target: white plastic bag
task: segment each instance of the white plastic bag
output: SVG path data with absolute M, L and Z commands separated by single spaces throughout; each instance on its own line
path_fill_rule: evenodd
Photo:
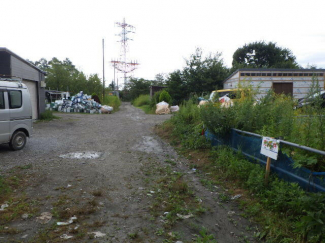
M 113 107 L 104 105 L 101 107 L 101 112 L 104 114 L 108 114 L 112 112 L 113 111 Z
M 167 102 L 161 101 L 163 102 L 158 102 L 160 103 L 156 104 L 156 114 L 168 114 L 170 113 L 169 104 Z
M 169 104 L 167 102 L 163 101 L 156 104 L 159 105 L 165 105 L 169 106 Z
M 205 100 L 201 100 L 198 105 L 199 109 L 200 107 L 200 106 L 208 104 L 209 101 Z
M 221 107 L 228 108 L 234 105 L 233 104 L 233 103 L 231 99 L 227 96 L 222 96 L 224 97 L 219 98 L 219 102 L 221 103 Z
M 170 109 L 171 112 L 178 112 L 179 110 L 179 106 L 177 105 L 175 106 L 171 106 Z

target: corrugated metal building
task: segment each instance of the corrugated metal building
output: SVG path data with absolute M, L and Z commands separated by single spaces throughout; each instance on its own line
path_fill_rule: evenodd
M 27 86 L 31 95 L 31 99 L 33 111 L 33 119 L 38 119 L 41 112 L 45 111 L 45 94 L 44 90 L 45 86 L 45 81 L 44 83 L 46 73 L 30 63 L 16 54 L 6 48 L 0 47 L 0 76 L 7 77 L 17 77 L 21 78 L 23 83 Z
M 153 97 L 155 93 L 167 88 L 166 86 L 156 86 L 152 85 L 151 87 L 150 85 L 150 95 L 151 99 Z
M 273 88 L 276 93 L 280 93 L 291 94 L 296 98 L 302 98 L 307 95 L 312 83 L 313 77 L 316 77 L 319 83 L 321 89 L 324 90 L 325 88 L 324 75 L 325 77 L 325 69 L 238 69 L 227 78 L 223 83 L 224 89 L 234 89 L 238 87 L 239 82 L 246 82 L 254 87 L 259 87 L 260 94 L 258 98 L 265 95 L 269 89 Z

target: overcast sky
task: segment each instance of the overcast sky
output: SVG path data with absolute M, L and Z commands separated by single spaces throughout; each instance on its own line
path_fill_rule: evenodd
M 197 47 L 201 47 L 205 54 L 221 52 L 226 65 L 230 68 L 232 61 L 232 56 L 236 49 L 247 43 L 258 41 L 275 42 L 281 47 L 289 48 L 297 58 L 297 62 L 304 67 L 308 64 L 315 64 L 319 67 L 325 68 L 325 21 L 324 14 L 325 0 L 311 0 L 307 1 L 295 0 L 274 0 L 270 1 L 262 0 L 159 0 L 118 0 L 114 1 L 108 0 L 1 0 L 1 38 L 0 47 L 5 47 L 22 57 L 34 61 L 44 58 L 49 60 L 55 57 L 61 60 L 68 58 L 82 71 L 87 75 L 98 73 L 102 78 L 102 39 L 105 39 L 105 73 L 106 85 L 113 80 L 113 69 L 110 64 L 111 60 L 119 57 L 120 47 L 118 34 L 121 30 L 114 22 L 122 22 L 124 17 L 128 24 L 135 26 L 136 32 L 130 36 L 133 40 L 129 44 L 129 58 L 137 61 L 141 64 L 132 76 L 141 78 L 152 79 L 159 73 L 169 73 L 184 67 L 185 63 L 184 59 L 188 59 Z

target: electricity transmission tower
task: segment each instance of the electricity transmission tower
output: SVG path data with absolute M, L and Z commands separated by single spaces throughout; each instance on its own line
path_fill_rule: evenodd
M 118 42 L 122 43 L 121 44 L 120 56 L 117 60 L 112 60 L 111 63 L 114 68 L 114 83 L 116 83 L 115 80 L 115 70 L 124 74 L 124 85 L 127 84 L 127 74 L 130 73 L 136 69 L 139 64 L 138 62 L 134 61 L 128 61 L 127 56 L 127 54 L 129 50 L 128 41 L 133 39 L 128 38 L 128 34 L 135 33 L 135 27 L 131 25 L 126 23 L 124 17 L 123 22 L 118 22 L 114 23 L 120 28 L 121 28 L 121 32 L 117 35 L 121 38 Z M 116 88 L 118 91 L 118 84 L 117 82 Z

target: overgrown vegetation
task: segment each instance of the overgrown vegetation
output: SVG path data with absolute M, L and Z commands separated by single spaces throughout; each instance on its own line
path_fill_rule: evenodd
M 140 95 L 140 96 L 136 98 L 136 99 L 132 101 L 132 104 L 137 107 L 140 107 L 146 105 L 150 105 L 151 101 L 150 95 Z
M 59 119 L 59 117 L 55 116 L 51 110 L 46 110 L 40 114 L 40 120 L 45 121 L 50 121 L 54 119 Z
M 246 211 L 246 216 L 251 216 L 264 226 L 258 238 L 266 238 L 270 242 L 322 242 L 325 238 L 325 214 L 325 195 L 322 193 L 308 193 L 304 191 L 295 183 L 289 183 L 279 179 L 275 176 L 271 177 L 267 186 L 264 182 L 265 169 L 258 164 L 250 163 L 245 157 L 239 153 L 234 153 L 231 149 L 224 147 L 219 147 L 211 153 L 213 173 L 214 180 L 230 180 L 236 182 L 236 185 L 244 188 L 254 195 L 254 201 L 242 201 L 242 206 Z
M 147 177 L 146 182 L 150 184 L 151 188 L 148 192 L 153 198 L 153 202 L 150 207 L 150 211 L 152 216 L 151 220 L 158 219 L 162 223 L 161 227 L 156 230 L 155 235 L 166 238 L 163 242 L 174 242 L 177 240 L 181 240 L 183 236 L 179 233 L 171 230 L 174 229 L 178 222 L 186 219 L 195 218 L 208 210 L 202 206 L 200 199 L 196 197 L 191 188 L 184 179 L 184 174 L 173 170 L 171 166 L 175 163 L 173 159 L 165 161 L 167 166 L 157 166 L 147 164 L 143 166 L 143 172 Z M 197 233 L 195 242 L 210 242 L 208 241 L 199 241 L 203 239 L 214 239 L 214 236 L 210 235 L 206 238 L 207 231 L 203 232 L 201 229 L 191 226 L 192 231 Z M 153 187 L 152 184 L 152 179 L 156 182 Z
M 0 235 L 9 234 L 16 234 L 21 232 L 14 227 L 16 226 L 12 226 L 6 227 L 13 221 L 21 218 L 24 213 L 28 218 L 35 214 L 38 210 L 38 202 L 36 198 L 29 198 L 24 193 L 20 193 L 22 188 L 26 187 L 27 182 L 33 175 L 28 171 L 24 171 L 31 168 L 30 164 L 25 166 L 22 166 L 13 168 L 6 176 L 0 176 L 0 204 L 1 208 L 0 219 Z
M 2 176 L 0 174 L 0 199 L 6 195 L 10 192 L 10 186 L 9 188 L 8 184 Z
M 163 102 L 163 101 L 168 103 L 171 104 L 172 100 L 172 98 L 166 90 L 162 90 L 160 94 L 159 95 L 159 102 Z
M 132 103 L 134 106 L 139 108 L 143 110 L 147 114 L 154 114 L 156 109 L 156 104 L 163 101 L 168 102 L 166 103 L 171 104 L 172 100 L 172 98 L 166 90 L 162 90 L 162 91 L 155 92 L 155 93 L 151 99 L 150 95 L 141 95 L 136 98 L 132 101 Z
M 108 95 L 106 95 L 103 100 L 102 103 L 102 105 L 107 105 L 113 107 L 113 112 L 114 112 L 118 111 L 121 104 L 121 103 L 120 99 L 116 96 Z
M 210 162 L 200 168 L 210 173 L 211 181 L 221 183 L 225 181 L 230 184 L 247 191 L 242 199 L 241 204 L 245 212 L 244 216 L 253 218 L 262 225 L 261 231 L 255 234 L 260 239 L 264 239 L 268 242 L 325 242 L 325 193 L 309 193 L 304 191 L 296 184 L 283 181 L 274 176 L 269 179 L 268 185 L 264 184 L 265 169 L 258 164 L 251 163 L 239 153 L 235 153 L 227 147 L 221 147 L 211 150 L 201 133 L 203 125 L 218 136 L 227 136 L 231 128 L 236 128 L 262 134 L 266 136 L 277 137 L 323 150 L 325 145 L 322 141 L 324 136 L 322 124 L 324 112 L 315 105 L 301 110 L 294 109 L 296 102 L 290 97 L 270 93 L 258 102 L 254 100 L 249 91 L 245 98 L 237 101 L 229 108 L 223 108 L 218 104 L 210 104 L 200 108 L 192 101 L 188 101 L 181 106 L 180 111 L 169 120 L 163 124 L 162 133 L 167 137 L 172 137 L 171 144 L 176 145 L 181 144 L 183 149 L 191 150 L 204 149 L 205 153 L 210 153 Z M 319 165 L 323 160 L 318 160 L 318 168 L 322 168 L 323 164 Z M 305 165 L 301 161 L 297 161 L 300 166 Z M 302 115 L 309 119 L 301 118 Z
M 151 213 L 156 217 L 158 217 L 166 212 L 164 216 L 164 227 L 169 230 L 176 222 L 176 221 L 180 219 L 179 215 L 194 215 L 205 210 L 202 207 L 200 210 L 200 205 L 195 201 L 195 197 L 193 193 L 187 184 L 183 179 L 183 174 L 178 172 L 172 172 L 170 165 L 159 169 L 164 171 L 164 176 L 159 178 L 157 181 L 157 187 L 155 190 L 155 202 L 151 209 Z
M 49 61 L 44 58 L 42 58 L 38 61 L 33 62 L 29 61 L 30 62 L 47 73 L 45 80 L 48 88 L 53 90 L 57 90 L 64 91 L 69 90 L 71 94 L 75 94 L 82 91 L 86 94 L 90 94 L 94 93 L 101 94 L 103 90 L 103 86 L 100 79 L 97 74 L 92 74 L 87 77 L 86 74 L 81 71 L 80 72 L 68 57 L 62 61 L 54 57 Z
M 232 106 L 226 109 L 221 106 L 220 103 L 211 103 L 201 109 L 201 117 L 204 124 L 210 131 L 219 136 L 227 136 L 230 132 L 231 128 L 236 128 L 242 130 L 256 133 L 265 136 L 278 138 L 295 143 L 325 151 L 325 113 L 319 104 L 321 100 L 315 102 L 314 106 L 307 106 L 300 109 L 295 109 L 297 103 L 291 96 L 279 95 L 270 90 L 269 93 L 258 101 L 254 99 L 254 93 L 251 87 L 242 87 L 242 90 L 247 90 L 245 98 L 234 101 Z M 314 171 L 325 171 L 325 160 L 324 156 L 309 153 L 300 149 L 284 146 L 281 150 L 293 158 L 297 167 L 305 166 Z M 315 78 L 314 84 L 310 91 L 311 94 L 319 91 L 319 85 Z
M 152 98 L 151 100 L 150 95 L 140 95 L 140 96 L 136 98 L 136 99 L 132 101 L 132 104 L 136 107 L 137 107 L 141 109 L 147 114 L 154 114 L 155 108 L 151 106 Z

